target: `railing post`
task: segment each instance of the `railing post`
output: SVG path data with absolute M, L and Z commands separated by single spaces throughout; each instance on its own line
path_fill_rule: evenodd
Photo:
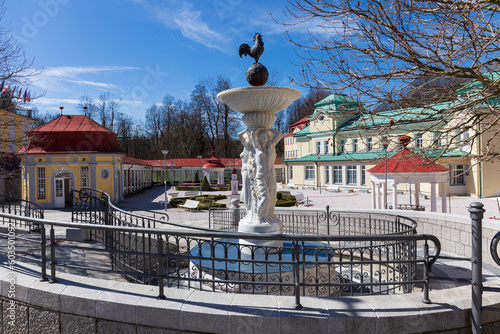
M 430 304 L 432 302 L 429 298 L 429 262 L 430 264 L 429 257 L 429 246 L 427 240 L 425 240 L 424 249 L 424 273 L 423 271 L 424 279 L 424 297 L 422 301 L 426 304 Z
M 40 229 L 41 237 L 41 243 L 40 241 L 41 247 L 41 281 L 47 281 L 46 268 L 46 232 L 45 225 L 42 225 Z
M 327 228 L 327 234 L 329 237 L 330 233 L 330 224 L 329 205 L 327 205 L 326 208 L 326 212 Z M 331 241 L 327 242 L 330 243 L 330 242 Z
M 300 286 L 299 277 L 300 265 L 299 263 L 300 259 L 299 246 L 297 242 L 293 242 L 293 256 L 292 261 L 294 262 L 293 266 L 294 278 L 294 284 L 295 303 L 293 307 L 296 309 L 302 309 L 303 307 L 300 302 Z
M 158 299 L 166 299 L 166 297 L 164 293 L 164 256 L 163 243 L 163 239 L 161 235 L 159 235 L 158 242 L 157 244 L 159 253 L 158 254 L 159 260 L 159 264 L 158 268 L 159 272 L 158 284 L 159 288 L 159 292 Z
M 51 225 L 50 234 L 50 253 L 51 258 L 50 262 L 51 270 L 51 278 L 49 282 L 50 283 L 57 283 L 56 274 L 56 269 L 55 248 L 55 232 L 53 226 L 54 225 Z
M 471 220 L 471 242 L 472 246 L 471 248 L 472 254 L 471 258 L 472 266 L 472 307 L 471 311 L 472 333 L 476 334 L 482 332 L 482 316 L 481 312 L 482 306 L 482 221 L 485 210 L 483 208 L 483 204 L 479 202 L 470 203 L 469 211 Z

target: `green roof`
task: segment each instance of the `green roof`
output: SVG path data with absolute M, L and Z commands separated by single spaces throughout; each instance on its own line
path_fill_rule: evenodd
M 384 152 L 362 152 L 350 153 L 331 155 L 321 155 L 319 160 L 320 162 L 341 161 L 364 160 L 372 160 L 381 158 L 384 156 Z M 312 154 L 300 158 L 283 160 L 286 162 L 301 162 L 310 161 L 314 162 L 318 161 L 317 155 L 312 155 Z
M 483 89 L 483 85 L 479 80 L 475 80 L 466 84 L 456 92 L 460 93 L 464 93 L 473 90 Z M 490 80 L 498 82 L 500 81 L 500 72 L 494 71 L 490 72 L 486 72 L 481 75 Z
M 445 110 L 452 106 L 455 102 L 443 102 L 423 107 L 413 107 L 374 113 L 369 113 L 361 114 L 357 117 L 345 123 L 337 129 L 340 131 L 348 131 L 371 128 L 382 126 L 388 126 L 391 120 L 397 125 L 412 123 L 425 122 L 440 120 L 442 115 L 441 111 Z
M 362 103 L 356 100 L 351 97 L 344 94 L 332 94 L 327 97 L 321 100 L 314 105 L 317 108 L 328 105 L 348 104 L 352 104 L 361 105 Z
M 385 154 L 383 151 L 374 151 L 370 152 L 361 152 L 338 154 L 333 155 L 329 154 L 325 155 L 320 155 L 319 162 L 346 161 L 360 161 L 381 159 L 384 158 Z M 300 158 L 290 159 L 286 159 L 282 161 L 286 162 L 318 162 L 318 156 L 311 154 Z M 466 155 L 468 153 L 457 150 L 450 150 L 441 155 L 444 157 L 461 157 Z M 440 156 L 442 150 L 428 150 L 424 151 L 415 151 L 416 153 L 423 154 L 426 156 L 431 158 Z M 391 156 L 400 151 L 389 151 L 387 156 Z

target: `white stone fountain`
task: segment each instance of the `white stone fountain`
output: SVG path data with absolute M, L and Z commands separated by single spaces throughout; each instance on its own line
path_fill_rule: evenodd
M 280 132 L 271 128 L 276 120 L 276 113 L 285 109 L 294 101 L 300 98 L 300 92 L 290 88 L 266 86 L 268 87 L 247 87 L 230 89 L 222 92 L 217 95 L 218 100 L 224 103 L 233 110 L 243 114 L 242 119 L 247 129 L 239 133 L 239 137 L 244 147 L 241 157 L 242 161 L 242 180 L 243 184 L 241 197 L 246 209 L 246 215 L 239 223 L 238 231 L 243 232 L 283 234 L 283 224 L 275 215 L 274 211 L 276 200 L 277 187 L 274 166 L 276 155 L 275 146 L 283 136 Z M 281 241 L 240 240 L 240 244 L 249 245 L 275 247 L 283 246 Z M 249 247 L 242 247 L 242 251 L 250 252 Z

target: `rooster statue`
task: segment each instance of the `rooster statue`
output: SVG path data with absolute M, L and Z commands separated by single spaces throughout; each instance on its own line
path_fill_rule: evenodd
M 260 56 L 263 54 L 264 50 L 264 44 L 262 40 L 262 35 L 259 33 L 255 33 L 253 40 L 254 40 L 255 44 L 251 47 L 247 44 L 241 44 L 239 48 L 239 55 L 242 59 L 242 55 L 249 56 L 255 59 L 255 63 L 258 63 Z

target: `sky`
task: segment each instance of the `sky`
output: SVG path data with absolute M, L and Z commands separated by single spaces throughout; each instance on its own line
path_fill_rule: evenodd
M 144 118 L 145 110 L 154 103 L 161 103 L 164 96 L 169 93 L 176 99 L 189 100 L 190 94 L 200 79 L 222 75 L 230 79 L 233 87 L 249 86 L 245 78 L 246 69 L 254 62 L 250 57 L 239 58 L 238 48 L 241 43 L 253 44 L 253 36 L 256 31 L 263 35 L 265 50 L 259 61 L 270 71 L 278 71 L 279 86 L 299 89 L 303 95 L 306 91 L 291 80 L 297 69 L 298 59 L 293 48 L 284 35 L 286 29 L 297 39 L 308 39 L 308 30 L 318 29 L 313 24 L 285 27 L 274 22 L 271 13 L 276 18 L 282 18 L 285 1 L 210 0 L 206 1 L 137 0 L 5 0 L 5 12 L 1 23 L 23 47 L 27 56 L 34 58 L 35 65 L 43 70 L 31 86 L 32 95 L 42 95 L 31 103 L 43 112 L 59 111 L 59 107 L 63 105 L 65 114 L 81 114 L 78 104 L 81 96 L 85 95 L 96 98 L 101 94 L 109 91 L 122 101 L 120 110 L 140 121 Z

